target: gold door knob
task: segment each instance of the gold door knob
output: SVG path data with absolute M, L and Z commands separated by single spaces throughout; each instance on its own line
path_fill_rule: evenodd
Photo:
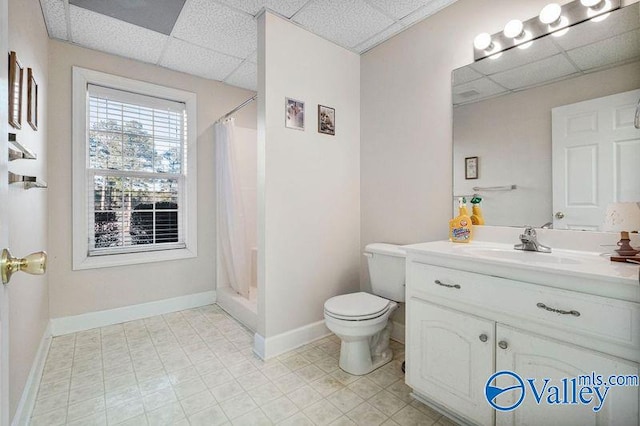
M 23 258 L 16 258 L 12 256 L 8 249 L 3 249 L 1 258 L 0 259 L 0 271 L 3 284 L 7 284 L 10 280 L 14 272 L 21 271 L 34 275 L 41 275 L 45 273 L 47 261 L 47 254 L 43 251 L 33 253 Z

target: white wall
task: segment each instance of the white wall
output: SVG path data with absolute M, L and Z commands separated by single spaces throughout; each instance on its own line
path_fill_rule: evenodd
M 551 108 L 640 88 L 640 61 L 606 70 L 588 74 L 547 85 L 455 108 L 453 112 L 454 134 L 453 162 L 454 166 L 454 194 L 473 194 L 473 186 L 495 186 L 517 184 L 518 190 L 506 192 L 483 192 L 483 212 L 487 224 L 509 226 L 540 225 L 553 220 L 552 201 L 552 182 L 551 161 L 552 157 L 551 124 Z M 478 180 L 465 180 L 464 159 L 471 156 L 479 156 L 480 173 Z
M 49 41 L 50 124 L 48 135 L 50 177 L 50 202 L 49 221 L 50 259 L 49 277 L 50 281 L 51 316 L 55 318 L 103 310 L 214 290 L 215 262 L 215 206 L 213 123 L 218 118 L 251 96 L 252 92 L 185 74 L 56 41 Z M 72 235 L 71 208 L 72 203 L 71 176 L 71 68 L 74 65 L 197 93 L 198 160 L 198 257 L 193 259 L 79 271 L 72 271 L 71 253 Z M 239 126 L 255 127 L 255 105 L 250 105 L 235 116 Z
M 22 127 L 19 131 L 9 126 L 9 131 L 16 133 L 19 141 L 39 155 L 37 160 L 18 160 L 9 163 L 9 170 L 19 174 L 34 175 L 45 181 L 49 178 L 47 159 L 50 148 L 47 132 L 49 124 L 47 111 L 48 93 L 48 38 L 38 0 L 9 0 L 9 48 L 15 51 L 24 68 Z M 48 276 L 32 276 L 18 272 L 9 283 L 10 361 L 10 418 L 14 415 L 41 340 L 48 324 L 49 316 Z M 32 252 L 48 249 L 47 236 L 48 190 L 42 189 L 23 190 L 22 185 L 16 184 L 9 187 L 9 247 L 13 255 L 22 257 Z M 38 130 L 34 131 L 27 122 L 27 70 L 33 68 L 38 87 L 39 106 Z
M 362 139 L 361 162 L 361 246 L 371 242 L 413 243 L 447 238 L 452 202 L 452 138 L 451 71 L 473 61 L 473 39 L 480 32 L 497 33 L 511 18 L 525 20 L 537 15 L 549 0 L 460 0 L 364 54 L 361 59 L 361 135 Z M 361 264 L 362 288 L 369 288 L 365 261 Z M 634 1 L 622 1 L 627 5 Z
M 267 13 L 259 18 L 259 144 L 258 148 L 259 164 L 259 320 L 258 333 L 267 338 L 323 320 L 323 303 L 334 295 L 357 291 L 359 286 L 360 152 L 360 57 L 271 14 Z M 305 131 L 285 128 L 285 96 L 305 102 Z M 317 104 L 333 107 L 336 111 L 336 136 L 317 133 Z

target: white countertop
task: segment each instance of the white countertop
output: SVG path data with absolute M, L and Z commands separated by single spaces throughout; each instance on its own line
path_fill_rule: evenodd
M 636 302 L 640 302 L 640 265 L 610 261 L 609 256 L 594 252 L 555 249 L 550 253 L 527 252 L 513 249 L 513 244 L 474 241 L 464 244 L 445 241 L 431 242 L 401 246 L 409 255 L 427 258 L 427 263 L 449 267 L 458 267 L 465 270 L 537 283 L 549 286 Z

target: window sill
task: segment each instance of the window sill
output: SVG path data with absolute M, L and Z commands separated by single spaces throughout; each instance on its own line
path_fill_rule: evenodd
M 197 257 L 196 251 L 192 250 L 187 247 L 182 249 L 164 250 L 135 253 L 118 254 L 98 256 L 84 256 L 80 259 L 74 260 L 73 265 L 73 270 L 82 270 L 104 268 L 160 262 L 193 258 Z

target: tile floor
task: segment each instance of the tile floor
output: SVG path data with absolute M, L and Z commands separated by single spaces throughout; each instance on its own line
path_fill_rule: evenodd
M 393 341 L 395 360 L 366 376 L 351 376 L 338 368 L 339 340 L 333 335 L 266 362 L 260 360 L 252 354 L 252 333 L 215 305 L 204 307 L 53 338 L 30 425 L 136 425 L 293 425 L 453 425 L 450 421 L 411 398 L 400 368 L 404 355 L 404 346 Z

